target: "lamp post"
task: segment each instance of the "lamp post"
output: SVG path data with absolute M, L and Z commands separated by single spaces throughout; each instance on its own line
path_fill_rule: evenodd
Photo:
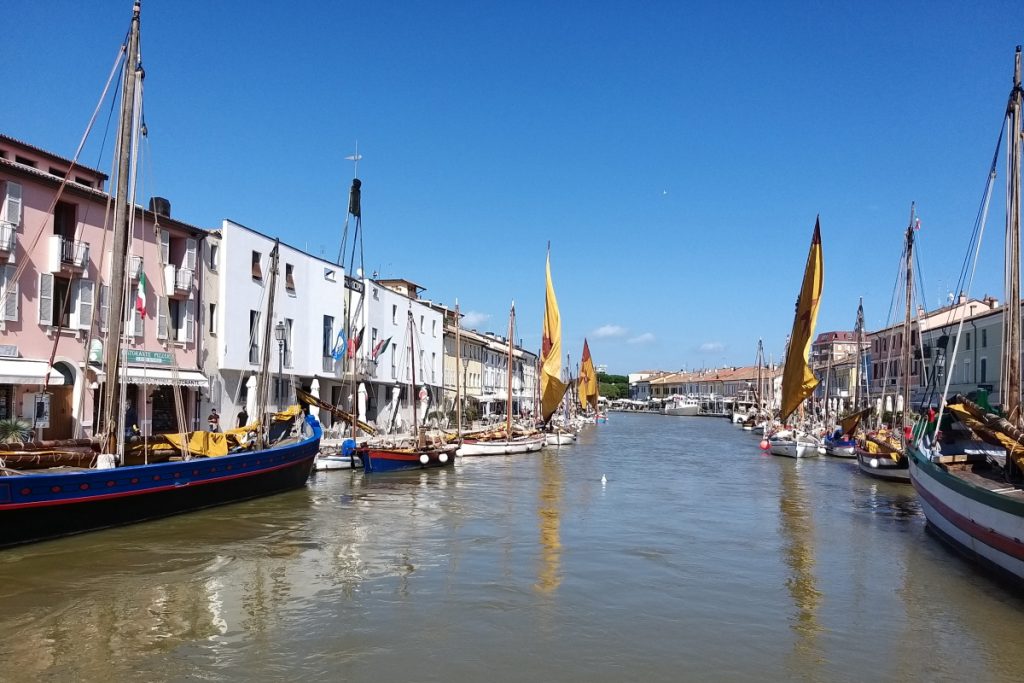
M 281 398 L 283 382 L 283 364 L 285 348 L 286 332 L 286 327 L 282 320 L 275 325 L 275 337 L 278 342 L 279 348 L 279 362 L 278 385 L 278 395 L 277 399 L 278 407 L 281 408 Z

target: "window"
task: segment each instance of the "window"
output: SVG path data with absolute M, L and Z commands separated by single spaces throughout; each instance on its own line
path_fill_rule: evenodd
M 0 199 L 3 203 L 0 207 L 0 221 L 4 221 L 12 225 L 15 231 L 21 225 L 22 201 L 22 185 L 9 181 L 5 181 L 5 193 Z M 13 248 L 13 239 L 11 243 L 12 250 Z
M 52 320 L 54 324 L 65 328 L 70 326 L 71 320 L 71 314 L 73 307 L 71 299 L 71 282 L 69 278 L 53 277 L 53 304 L 54 306 Z
M 377 287 L 373 287 L 372 290 L 372 298 L 375 300 L 379 300 L 379 291 Z
M 393 345 L 391 348 L 391 375 L 392 379 L 397 379 L 396 353 L 396 347 Z
M 5 321 L 18 321 L 19 299 L 19 290 L 15 275 L 17 269 L 15 265 L 7 265 L 0 268 L 0 312 L 0 320 Z
M 397 325 L 397 305 L 393 305 L 392 308 L 392 320 L 393 324 Z
M 217 335 L 217 330 L 216 303 L 209 303 L 209 315 L 207 324 L 210 335 Z
M 292 367 L 293 363 L 293 357 L 292 353 L 293 345 L 293 337 L 292 333 L 294 320 L 286 317 L 284 320 L 285 328 L 284 351 L 284 358 L 283 360 L 285 367 Z
M 94 185 L 93 181 L 90 180 L 81 176 L 75 176 L 74 181 L 79 184 L 92 188 Z
M 987 329 L 981 329 L 981 348 L 987 348 Z M 985 382 L 984 378 L 980 381 Z
M 61 178 L 66 178 L 66 172 L 54 167 L 49 167 L 49 174 Z
M 219 245 L 212 242 L 209 246 L 209 269 L 213 272 L 217 272 L 219 264 Z
M 970 370 L 970 359 L 965 359 L 963 365 L 963 382 L 967 383 L 971 381 Z
M 173 332 L 173 340 L 181 343 L 193 342 L 194 324 L 194 300 L 187 300 L 167 299 L 168 309 L 168 321 L 170 328 L 167 333 Z
M 54 208 L 54 222 L 53 224 L 54 234 L 62 237 L 66 240 L 74 240 L 75 233 L 76 206 L 70 203 L 58 201 Z
M 965 334 L 965 350 L 970 350 L 971 348 L 971 335 L 969 332 Z
M 431 361 L 430 376 L 432 383 L 436 383 L 436 352 L 434 352 L 431 357 Z
M 424 324 L 425 316 L 421 315 L 420 320 L 419 330 L 421 334 L 424 332 Z
M 987 383 L 987 358 L 981 358 L 979 362 L 979 383 Z M 984 341 L 984 329 L 983 331 L 983 343 Z
M 323 317 L 322 346 L 322 354 L 324 358 L 328 358 L 332 356 L 333 344 L 334 340 L 333 333 L 333 325 L 334 321 L 333 316 L 325 315 Z
M 294 266 L 291 264 L 286 263 L 285 270 L 285 287 L 288 293 L 293 296 L 295 295 Z
M 256 310 L 250 310 L 250 314 L 249 337 L 250 341 L 249 350 L 249 359 L 250 363 L 259 363 L 259 346 L 258 342 L 259 336 L 259 326 L 260 312 Z
M 251 251 L 251 271 L 252 279 L 256 281 L 262 281 L 263 277 L 261 267 L 261 253 L 257 251 Z
M 437 333 L 437 321 L 436 319 L 432 321 L 432 336 L 435 337 L 437 336 L 436 331 Z
M 19 155 L 15 155 L 15 162 L 17 163 L 34 168 L 38 165 L 35 161 Z
M 324 268 L 324 276 L 325 280 L 332 282 L 336 282 L 335 270 L 328 268 Z

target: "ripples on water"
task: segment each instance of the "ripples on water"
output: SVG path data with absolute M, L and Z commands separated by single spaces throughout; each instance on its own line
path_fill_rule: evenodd
M 796 461 L 763 455 L 754 436 L 718 419 L 613 414 L 609 423 L 588 428 L 576 446 L 524 456 L 460 459 L 454 468 L 376 477 L 344 472 L 317 473 L 306 490 L 180 517 L 0 552 L 0 661 L 20 679 L 269 680 L 557 680 L 561 681 L 682 680 L 1019 680 L 1018 659 L 1005 640 L 1024 625 L 1022 604 L 927 536 L 917 500 L 911 488 L 863 478 L 850 461 L 823 459 Z

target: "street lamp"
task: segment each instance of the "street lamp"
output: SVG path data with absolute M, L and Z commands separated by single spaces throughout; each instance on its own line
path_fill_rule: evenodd
M 286 327 L 282 320 L 275 325 L 275 337 L 278 342 L 279 348 L 278 398 L 278 406 L 281 407 L 281 399 L 283 392 L 283 364 L 285 347 L 286 333 Z

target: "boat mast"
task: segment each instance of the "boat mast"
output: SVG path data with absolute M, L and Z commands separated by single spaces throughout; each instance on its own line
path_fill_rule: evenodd
M 910 216 L 910 221 L 906 233 L 906 265 L 905 316 L 903 333 L 902 360 L 903 408 L 901 422 L 900 439 L 904 448 L 907 444 L 906 433 L 907 417 L 910 412 L 911 343 L 911 318 L 913 307 L 913 251 L 915 220 L 915 205 L 912 201 Z
M 455 309 L 455 355 L 456 359 L 455 364 L 455 377 L 456 393 L 455 402 L 457 418 L 457 434 L 461 437 L 462 427 L 461 383 L 461 351 L 460 320 L 460 311 L 458 301 L 456 298 Z
M 410 341 L 410 357 L 412 373 L 411 385 L 412 387 L 412 397 L 410 402 L 413 410 L 413 435 L 418 438 L 419 432 L 418 410 L 416 405 L 417 401 L 416 368 L 415 357 L 416 353 L 415 344 L 415 325 L 413 313 L 410 306 L 408 313 L 408 325 Z
M 858 391 L 861 378 L 861 367 L 863 332 L 862 304 L 863 300 L 861 296 L 858 310 L 857 319 L 855 323 L 855 341 L 856 345 L 854 370 L 852 386 L 852 394 L 851 398 L 852 404 L 851 408 L 854 413 L 858 410 Z
M 274 246 L 270 254 L 270 267 L 269 290 L 266 320 L 264 326 L 260 372 L 257 382 L 257 411 L 261 424 L 258 439 L 258 449 L 266 449 L 270 423 L 267 412 L 267 406 L 270 380 L 269 363 L 273 324 L 274 306 L 279 258 L 279 239 L 275 239 Z
M 125 298 L 124 294 L 126 257 L 128 242 L 128 195 L 131 141 L 133 125 L 135 93 L 138 80 L 143 77 L 139 56 L 140 0 L 134 2 L 128 45 L 128 53 L 125 69 L 117 145 L 119 151 L 113 232 L 110 284 L 108 335 L 105 363 L 104 411 L 106 432 L 103 441 L 103 452 L 118 453 L 118 442 L 125 436 L 122 426 L 123 412 L 116 408 L 120 393 L 119 378 L 121 343 L 124 321 Z
M 1008 142 L 1008 180 L 1006 214 L 1006 278 L 1008 290 L 1006 294 L 1006 309 L 1004 313 L 1004 364 L 1006 379 L 1006 396 L 1003 407 L 1007 419 L 1014 425 L 1021 424 L 1021 378 L 1020 355 L 1021 351 L 1020 278 L 1020 245 L 1022 100 L 1024 100 L 1021 81 L 1021 47 L 1017 46 L 1015 57 L 1014 83 L 1008 106 L 1009 129 Z M 1008 478 L 1015 478 L 1019 473 L 1012 457 L 1006 457 L 1006 473 Z
M 513 351 L 513 340 L 515 313 L 514 300 L 510 311 L 508 337 L 508 360 L 507 377 L 508 381 L 507 394 L 507 405 L 506 432 L 508 440 L 512 438 L 512 373 Z

